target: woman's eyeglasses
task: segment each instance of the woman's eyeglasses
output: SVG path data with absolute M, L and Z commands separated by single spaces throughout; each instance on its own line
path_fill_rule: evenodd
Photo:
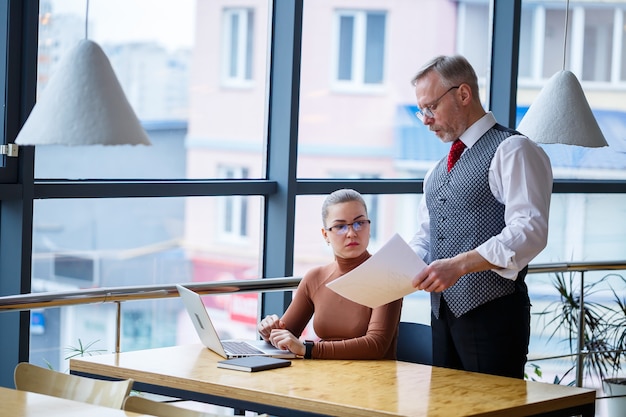
M 326 228 L 327 231 L 330 231 L 338 235 L 343 235 L 347 234 L 350 226 L 354 232 L 358 232 L 369 226 L 371 224 L 371 220 L 367 220 L 359 220 L 352 223 L 346 224 L 340 224 L 336 225 Z

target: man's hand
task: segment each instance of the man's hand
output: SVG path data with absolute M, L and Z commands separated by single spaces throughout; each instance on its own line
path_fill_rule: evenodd
M 465 274 L 493 269 L 497 269 L 498 267 L 488 262 L 475 250 L 458 254 L 452 258 L 445 258 L 434 261 L 413 278 L 412 283 L 413 287 L 429 292 L 441 292 L 452 286 Z
M 412 281 L 412 285 L 419 290 L 423 290 L 429 292 L 441 292 L 455 284 L 464 273 L 458 262 L 454 262 L 454 258 L 448 258 L 434 261 L 420 272 Z

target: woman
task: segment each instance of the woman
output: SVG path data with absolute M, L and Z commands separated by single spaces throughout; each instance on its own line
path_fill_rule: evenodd
M 330 264 L 314 268 L 305 274 L 290 305 L 281 319 L 274 315 L 267 316 L 259 323 L 258 330 L 262 337 L 277 348 L 288 350 L 307 359 L 313 358 L 326 359 L 396 359 L 397 331 L 403 299 L 373 309 L 356 303 L 341 296 L 326 287 L 328 283 L 357 267 L 371 256 L 367 250 L 370 232 L 370 223 L 365 202 L 359 193 L 350 189 L 341 189 L 330 194 L 325 200 L 322 207 L 322 236 L 333 249 L 335 260 Z M 315 313 L 313 328 L 320 340 L 301 342 L 299 337 Z

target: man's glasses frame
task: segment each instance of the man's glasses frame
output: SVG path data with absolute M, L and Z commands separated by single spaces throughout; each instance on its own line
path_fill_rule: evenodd
M 415 114 L 418 119 L 423 122 L 426 117 L 431 118 L 435 117 L 436 108 L 438 104 L 444 96 L 454 89 L 458 89 L 461 85 L 451 87 L 429 105 L 424 107 L 423 109 L 419 109 Z
M 364 220 L 360 220 L 345 224 L 339 224 L 326 228 L 325 229 L 338 235 L 344 235 L 348 233 L 349 228 L 352 228 L 353 231 L 358 233 L 360 231 L 371 224 L 371 220 L 367 219 Z

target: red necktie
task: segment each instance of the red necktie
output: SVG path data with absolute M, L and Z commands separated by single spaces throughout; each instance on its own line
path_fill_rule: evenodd
M 458 160 L 463 152 L 466 145 L 460 140 L 458 139 L 453 142 L 448 157 L 448 173 L 454 165 Z

